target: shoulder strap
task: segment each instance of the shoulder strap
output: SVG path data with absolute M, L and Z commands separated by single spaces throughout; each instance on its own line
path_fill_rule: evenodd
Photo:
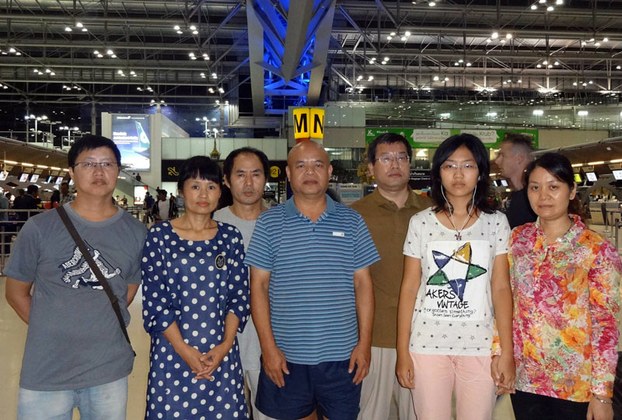
M 128 343 L 131 345 L 130 339 L 123 319 L 117 297 L 114 294 L 108 282 L 95 262 L 93 258 L 69 217 L 63 206 L 59 206 L 56 210 L 79 249 L 81 253 L 87 262 L 93 273 L 97 278 L 107 295 L 111 303 L 124 335 Z

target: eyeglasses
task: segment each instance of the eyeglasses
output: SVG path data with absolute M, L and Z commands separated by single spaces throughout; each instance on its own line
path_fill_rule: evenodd
M 77 162 L 74 164 L 74 168 L 79 167 L 86 170 L 93 170 L 98 167 L 104 170 L 109 170 L 113 169 L 117 167 L 117 162 L 104 161 L 100 162 L 92 161 L 85 161 L 83 162 Z
M 383 154 L 376 159 L 382 164 L 387 166 L 395 162 L 396 162 L 398 166 L 405 165 L 410 163 L 410 157 L 405 153 L 395 153 L 391 154 Z
M 441 165 L 441 170 L 448 172 L 456 172 L 460 169 L 467 172 L 473 171 L 478 169 L 478 166 L 474 163 L 464 163 L 460 164 L 454 163 L 445 163 Z

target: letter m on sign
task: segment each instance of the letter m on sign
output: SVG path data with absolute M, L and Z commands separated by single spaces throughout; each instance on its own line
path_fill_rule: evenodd
M 323 139 L 324 133 L 324 114 L 325 112 L 323 108 L 293 108 L 294 137 L 296 140 L 313 138 L 314 139 Z

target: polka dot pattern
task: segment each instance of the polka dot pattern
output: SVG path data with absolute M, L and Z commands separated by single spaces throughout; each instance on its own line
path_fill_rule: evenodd
M 241 235 L 237 229 L 230 225 L 219 222 L 217 235 L 209 241 L 190 241 L 182 239 L 175 233 L 167 221 L 154 226 L 149 232 L 143 253 L 142 265 L 143 279 L 143 317 L 145 329 L 151 334 L 151 356 L 147 390 L 147 406 L 146 419 L 247 419 L 248 415 L 243 389 L 244 384 L 237 340 L 214 374 L 215 381 L 195 380 L 191 370 L 162 334 L 172 323 L 176 323 L 186 343 L 205 353 L 221 342 L 224 336 L 225 318 L 229 312 L 240 318 L 240 331 L 249 316 L 249 292 L 248 271 L 243 263 L 244 253 Z

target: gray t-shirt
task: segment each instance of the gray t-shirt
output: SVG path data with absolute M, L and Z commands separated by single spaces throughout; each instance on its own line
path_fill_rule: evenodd
M 260 360 L 261 350 L 257 332 L 251 318 L 250 317 L 243 332 L 238 334 L 238 339 L 243 370 L 260 370 L 261 366 Z M 218 221 L 227 223 L 233 225 L 241 232 L 243 239 L 245 252 L 246 251 L 256 224 L 256 220 L 248 220 L 242 219 L 233 214 L 229 207 L 225 207 L 215 212 L 213 218 Z
M 79 251 L 56 211 L 48 211 L 29 219 L 18 235 L 4 274 L 19 281 L 32 282 L 34 286 L 26 345 L 21 374 L 20 387 L 40 391 L 69 390 L 109 383 L 128 375 L 133 367 L 133 353 L 125 339 L 109 299 Z M 139 284 L 141 279 L 140 262 L 146 231 L 144 225 L 121 209 L 112 217 L 105 221 L 93 222 L 83 219 L 67 204 L 65 208 L 80 235 L 85 242 L 118 299 L 126 324 L 131 320 L 127 307 L 127 284 Z

